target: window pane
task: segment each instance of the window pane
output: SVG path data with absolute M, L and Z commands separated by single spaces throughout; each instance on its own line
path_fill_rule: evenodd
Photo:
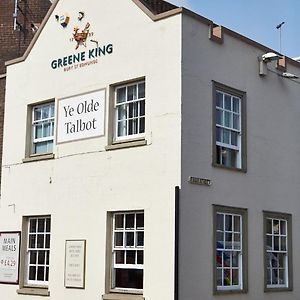
M 231 132 L 231 145 L 237 146 L 238 144 L 238 133 L 236 132 Z
M 145 114 L 145 100 L 139 102 L 140 106 L 139 116 L 140 114 L 140 116 L 144 116 Z
M 143 270 L 137 269 L 115 269 L 115 275 L 116 273 L 115 280 L 115 287 L 118 288 L 128 288 L 139 289 L 143 289 Z
M 30 258 L 29 263 L 32 264 L 36 264 L 37 258 L 37 251 L 30 251 L 29 254 L 30 254 Z
M 140 213 L 141 214 L 136 214 L 136 228 L 139 229 L 144 228 L 144 214 Z
M 273 234 L 279 234 L 279 220 L 274 219 L 273 222 Z
M 224 122 L 223 117 L 223 111 L 219 109 L 217 109 L 216 112 L 216 123 L 220 125 L 223 125 Z
M 45 251 L 39 251 L 38 254 L 38 264 L 43 264 L 41 265 L 45 264 Z
M 235 233 L 234 236 L 234 249 L 241 249 L 240 234 Z
M 45 280 L 48 281 L 49 279 L 49 267 L 46 267 L 46 275 Z
M 267 227 L 266 225 L 267 233 L 272 234 L 272 220 L 271 219 L 267 219 L 266 222 Z
M 40 120 L 42 115 L 41 112 L 41 108 L 35 108 L 34 111 L 34 121 Z
M 231 265 L 231 252 L 223 252 L 223 259 L 224 267 L 228 267 L 228 269 Z
M 126 247 L 133 247 L 134 245 L 134 233 L 132 232 L 126 232 Z
M 144 246 L 144 232 L 137 232 L 137 246 Z
M 37 237 L 37 248 L 44 248 L 44 235 L 40 234 L 38 234 Z
M 225 243 L 226 249 L 232 249 L 232 233 L 225 233 Z
M 38 232 L 44 232 L 45 230 L 45 219 L 38 219 Z
M 35 146 L 35 153 L 47 153 L 47 148 L 48 150 L 47 143 L 48 142 L 39 142 L 41 143 L 36 143 Z
M 40 125 L 36 125 L 35 128 L 35 139 L 38 139 L 43 137 L 43 128 L 42 124 L 38 124 Z
M 116 232 L 115 235 L 115 247 L 119 247 L 123 246 L 123 233 L 121 232 Z
M 240 232 L 240 222 L 241 218 L 238 216 L 234 216 L 234 231 L 236 232 Z
M 135 264 L 135 259 L 136 251 L 132 250 L 134 251 L 127 250 L 126 253 L 126 264 Z
M 41 266 L 38 266 L 37 275 L 37 280 L 40 281 L 44 281 L 44 274 L 45 268 Z
M 224 272 L 224 280 L 223 285 L 226 286 L 230 286 L 231 284 L 231 280 L 230 271 L 229 269 L 225 269 Z
M 45 248 L 49 249 L 50 247 L 50 234 L 47 234 L 46 237 L 45 244 Z
M 279 237 L 278 236 L 274 236 L 274 250 L 277 251 L 279 250 Z
M 126 101 L 126 87 L 122 87 L 124 88 L 118 88 L 117 91 L 117 103 L 121 103 Z
M 125 217 L 125 228 L 128 229 L 134 229 L 134 221 L 135 215 L 133 214 L 126 214 Z
M 225 218 L 225 230 L 228 231 L 232 231 L 232 216 L 230 215 L 226 215 Z
M 239 285 L 239 270 L 237 269 L 233 269 L 232 272 L 232 285 Z
M 133 120 L 129 120 L 129 121 L 128 124 L 129 122 L 128 134 L 130 135 L 137 134 L 138 132 L 138 119 L 131 119 Z
M 145 131 L 145 118 L 140 118 L 139 133 L 144 133 Z
M 225 106 L 226 111 L 227 110 L 231 110 L 231 96 L 227 95 L 225 95 L 225 100 L 224 98 Z
M 281 237 L 281 249 L 279 250 L 284 251 L 288 250 L 287 249 L 286 241 L 286 237 Z
M 129 118 L 138 117 L 138 102 L 132 102 L 134 103 L 129 103 Z
M 36 226 L 37 220 L 35 219 L 31 219 L 30 222 L 30 227 L 29 231 L 32 232 L 36 232 Z
M 222 232 L 217 232 L 216 234 L 217 244 L 217 248 L 222 249 L 224 249 L 224 233 Z
M 233 114 L 233 128 L 237 130 L 240 130 L 239 121 L 239 117 L 240 116 Z
M 118 120 L 123 120 L 127 119 L 127 105 L 121 105 L 117 107 L 118 113 Z
M 116 215 L 115 216 L 115 229 L 120 229 L 124 228 L 124 215 L 122 214 L 118 214 Z
M 223 94 L 219 92 L 217 92 L 216 95 L 216 106 L 222 108 L 223 108 Z
M 216 251 L 216 266 L 218 267 L 222 267 L 222 258 L 223 254 L 222 256 L 222 251 Z
M 46 220 L 46 232 L 50 233 L 51 224 L 51 220 L 52 219 L 48 218 Z
M 143 262 L 143 251 L 137 251 L 137 264 L 143 264 L 144 260 Z
M 29 235 L 29 248 L 35 248 L 36 246 L 36 235 Z
M 233 252 L 232 255 L 232 267 L 239 267 L 239 256 L 238 252 Z
M 233 97 L 233 110 L 234 112 L 239 113 L 240 109 L 239 111 L 239 103 L 240 99 L 235 97 Z
M 46 107 L 42 107 L 42 119 L 48 119 L 50 116 L 50 107 L 48 106 L 44 106 Z
M 231 122 L 231 115 L 233 115 L 229 112 L 225 111 L 225 122 L 224 122 L 226 127 L 232 127 Z
M 216 127 L 216 141 L 218 142 L 222 142 L 222 129 L 218 127 Z
M 286 235 L 286 221 L 280 221 L 280 234 L 282 235 Z
M 127 125 L 126 121 L 120 121 L 122 122 L 118 122 L 118 135 L 119 137 L 124 136 L 128 135 L 127 134 Z
M 272 249 L 272 236 L 267 236 L 267 249 L 270 250 Z
M 29 280 L 35 280 L 36 272 L 36 267 L 34 266 L 30 266 L 29 269 Z
M 216 277 L 217 280 L 217 286 L 222 286 L 222 270 L 221 269 L 217 269 L 216 274 L 217 279 Z
M 141 83 L 138 85 L 138 98 L 145 98 L 145 82 Z
M 223 143 L 228 144 L 230 144 L 230 131 L 225 129 L 223 129 L 222 134 L 223 132 L 222 140 L 223 138 Z
M 124 260 L 125 256 L 125 251 L 121 250 L 120 251 L 116 251 L 116 264 L 124 264 L 125 262 L 125 258 Z
M 137 86 L 135 85 L 131 85 L 133 86 L 128 86 L 127 95 L 127 100 L 129 101 L 137 99 Z
M 223 232 L 224 228 L 224 215 L 222 214 L 217 214 L 217 230 L 222 230 Z

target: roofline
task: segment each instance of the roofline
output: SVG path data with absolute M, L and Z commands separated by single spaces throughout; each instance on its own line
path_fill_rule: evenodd
M 191 17 L 206 25 L 210 26 L 214 26 L 214 22 L 190 10 L 183 7 L 174 8 L 166 12 L 155 15 L 146 7 L 138 0 L 132 0 L 145 14 L 155 22 L 163 19 L 177 15 L 182 13 L 183 14 Z M 48 21 L 52 13 L 58 4 L 59 0 L 55 0 L 47 13 L 34 37 L 22 57 L 7 61 L 5 64 L 7 66 L 21 62 L 23 62 L 27 58 L 29 54 L 36 42 L 44 27 Z M 280 54 L 280 53 L 257 42 L 249 38 L 229 29 L 225 27 L 221 26 L 222 30 L 228 35 L 232 37 L 240 40 L 265 52 L 269 52 L 271 51 Z M 297 61 L 289 57 L 285 57 L 288 63 L 297 67 L 300 67 L 300 62 Z
M 59 1 L 60 0 L 54 0 L 51 6 L 43 20 L 40 26 L 29 45 L 25 52 L 21 57 L 7 61 L 5 64 L 7 66 L 21 62 L 25 60 L 28 56 L 36 42 L 42 31 L 49 19 L 51 15 Z
M 175 15 L 182 13 L 183 9 L 182 7 L 178 7 L 162 13 L 156 15 L 152 13 L 149 9 L 138 0 L 132 0 L 146 15 L 154 21 L 158 21 Z

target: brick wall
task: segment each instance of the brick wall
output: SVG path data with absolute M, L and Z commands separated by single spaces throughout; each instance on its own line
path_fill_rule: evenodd
M 12 59 L 17 58 L 23 55 L 34 35 L 32 28 L 32 24 L 41 23 L 44 17 L 51 6 L 51 2 L 48 0 L 18 0 L 18 9 L 17 20 L 22 26 L 21 30 L 14 30 L 14 22 L 13 15 L 15 7 L 15 0 L 0 0 L 0 171 L 1 169 L 3 136 L 4 103 L 5 99 L 5 77 L 1 79 L 1 74 L 6 74 L 5 62 Z M 0 184 L 1 182 L 1 173 L 0 175 Z

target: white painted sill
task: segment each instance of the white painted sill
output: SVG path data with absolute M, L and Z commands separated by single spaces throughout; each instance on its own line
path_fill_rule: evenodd
M 128 140 L 120 142 L 115 142 L 112 144 L 105 147 L 105 150 L 108 151 L 120 149 L 135 147 L 148 145 L 147 144 L 147 140 L 143 139 L 141 140 Z

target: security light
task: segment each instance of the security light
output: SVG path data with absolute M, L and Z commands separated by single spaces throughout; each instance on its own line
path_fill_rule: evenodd
M 269 53 L 264 54 L 261 56 L 262 60 L 262 61 L 267 63 L 271 61 L 277 61 L 282 58 L 284 58 L 278 54 L 271 52 L 267 52 Z
M 282 77 L 292 79 L 297 79 L 300 78 L 296 75 L 291 73 L 285 72 L 282 74 Z

